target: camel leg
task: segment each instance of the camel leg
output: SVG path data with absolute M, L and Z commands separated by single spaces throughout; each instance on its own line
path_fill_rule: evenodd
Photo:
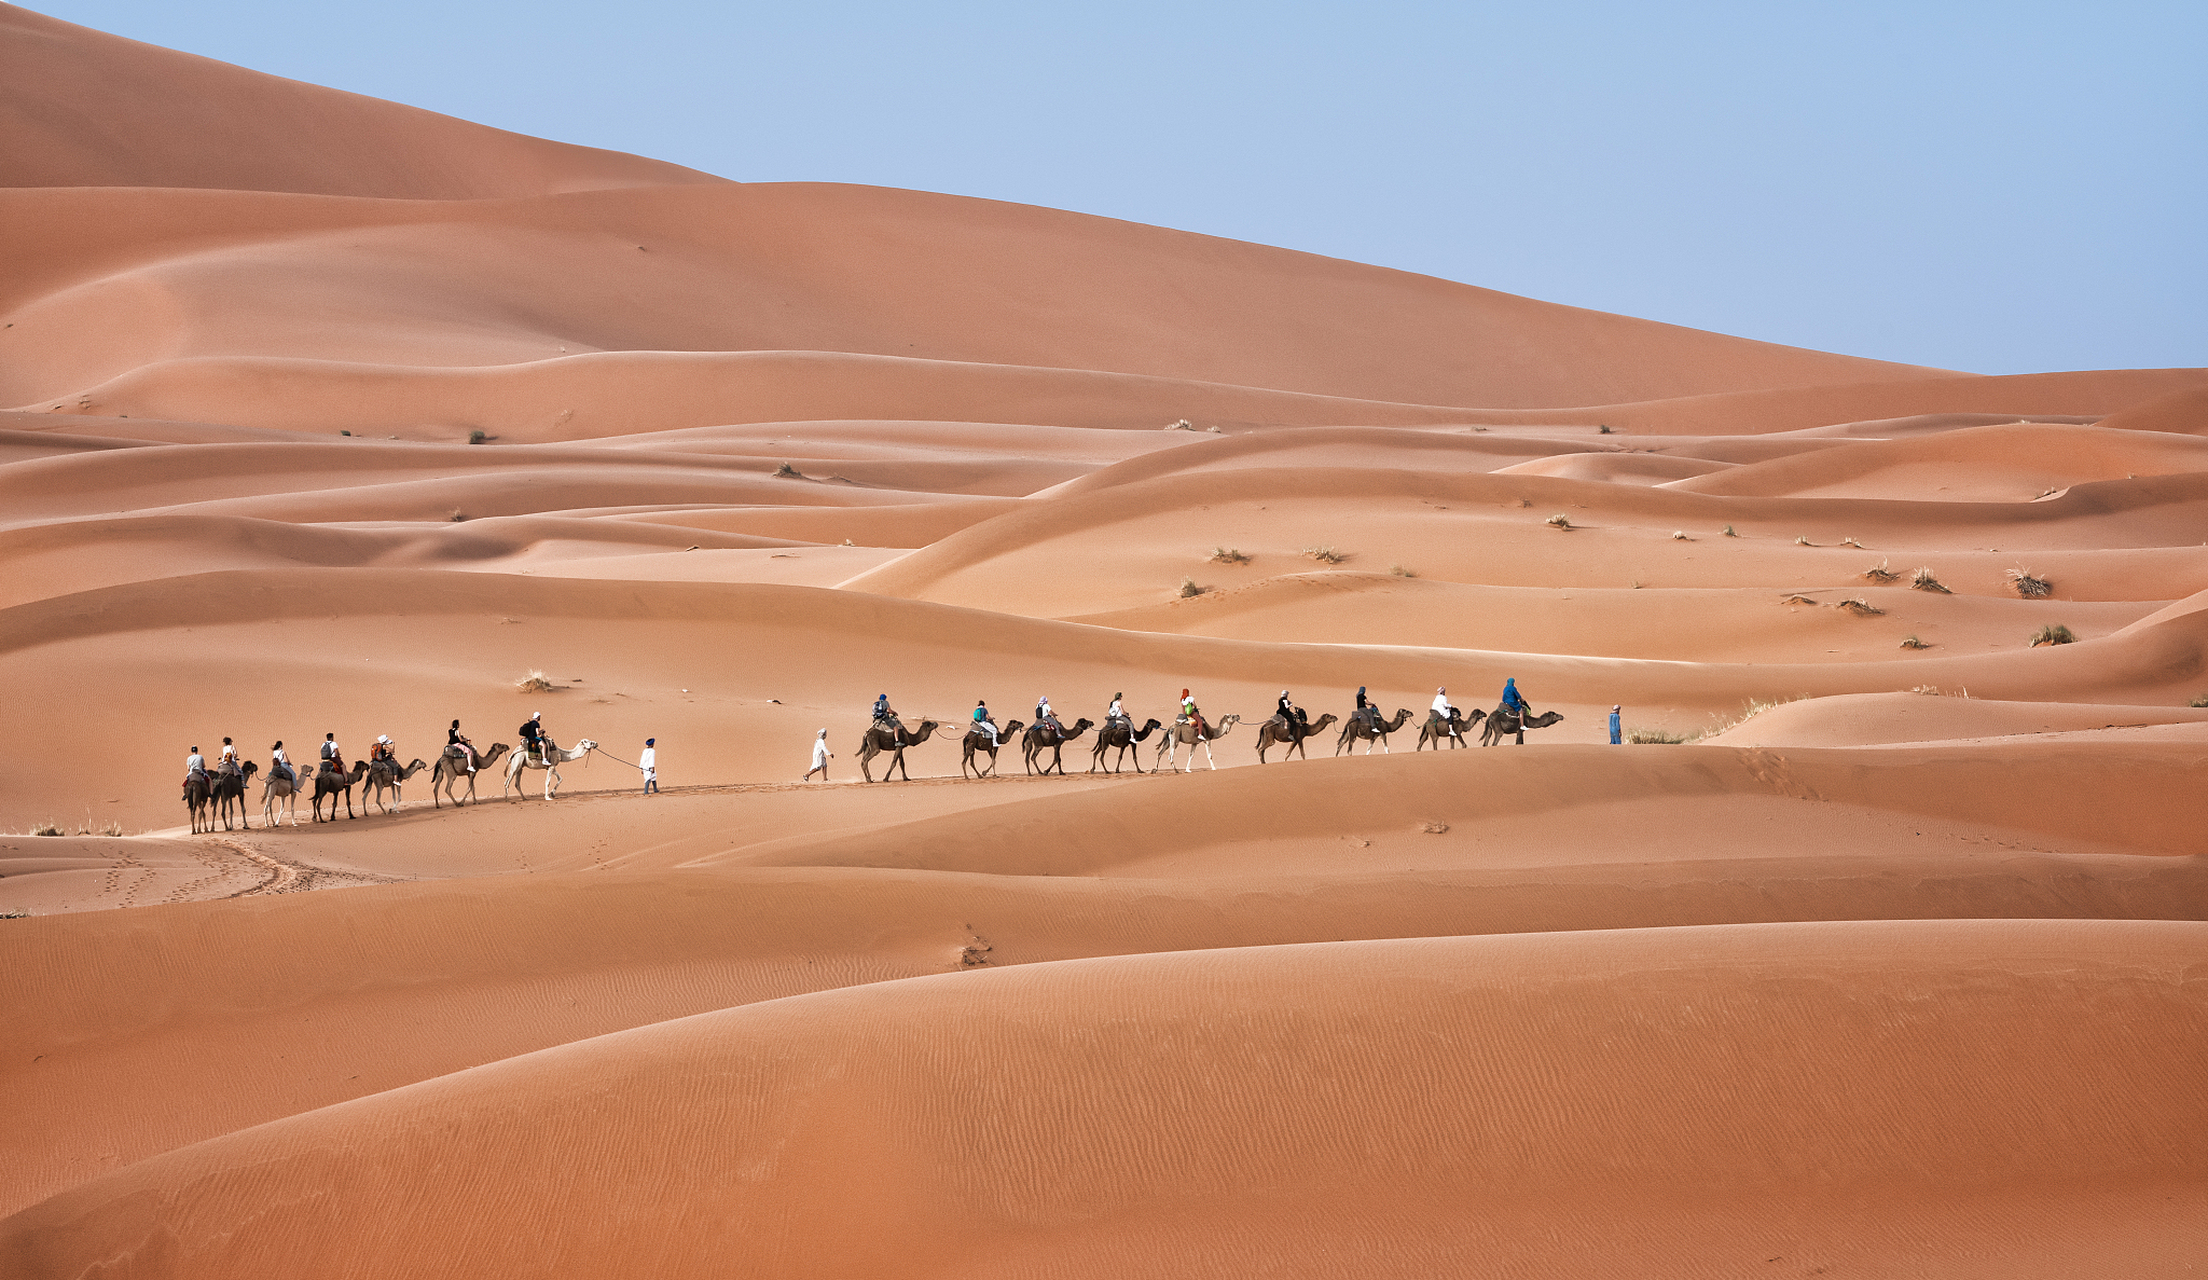
M 1203 743 L 1208 765 L 1211 771 L 1216 771 L 1216 762 L 1211 749 L 1210 741 L 1206 739 Z M 1193 747 L 1191 757 L 1191 767 L 1193 770 Z

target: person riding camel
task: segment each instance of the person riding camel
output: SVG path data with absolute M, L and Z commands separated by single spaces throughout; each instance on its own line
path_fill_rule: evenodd
M 325 734 L 325 740 L 320 749 L 320 757 L 324 766 L 340 774 L 346 773 L 341 749 L 334 739 L 334 731 Z
M 1529 705 L 1517 688 L 1514 678 L 1507 678 L 1501 701 L 1502 707 L 1513 714 L 1521 724 L 1532 715 Z
M 1356 708 L 1353 717 L 1362 722 L 1368 730 L 1377 731 L 1379 708 L 1368 700 L 1366 686 L 1360 686 L 1356 696 Z
M 985 700 L 978 701 L 972 716 L 975 731 L 986 734 L 993 748 L 999 745 L 999 731 L 986 705 Z
M 1448 701 L 1446 687 L 1437 687 L 1437 692 L 1432 704 L 1432 712 L 1440 718 L 1451 737 L 1460 737 L 1459 711 Z
M 218 771 L 227 774 L 235 774 L 239 772 L 239 757 L 231 738 L 225 736 L 218 760 Z
M 1199 737 L 1209 737 L 1208 733 L 1199 709 L 1188 688 L 1183 688 L 1181 695 L 1180 721 L 1194 725 Z
M 522 741 L 522 749 L 526 757 L 542 760 L 547 740 L 541 724 L 541 712 L 533 712 L 530 718 L 521 725 L 518 731 Z
M 195 777 L 204 782 L 209 781 L 206 769 L 206 763 L 197 745 L 192 745 L 186 761 L 187 772 L 184 783 L 187 788 Z
M 448 732 L 448 747 L 459 747 L 463 754 L 467 771 L 472 774 L 478 771 L 476 757 L 471 741 L 460 732 L 460 720 L 454 719 Z
M 1063 735 L 1063 728 L 1050 705 L 1046 694 L 1038 698 L 1035 714 L 1037 725 L 1046 725 L 1055 733 Z
M 880 693 L 872 707 L 872 720 L 874 726 L 888 729 L 893 733 L 900 731 L 902 727 L 899 718 L 889 703 L 886 693 Z
M 299 784 L 297 776 L 286 756 L 281 739 L 277 740 L 271 748 L 271 770 L 273 774 L 281 777 L 289 784 L 295 787 Z
M 1122 701 L 1124 694 L 1116 691 L 1107 710 L 1106 726 L 1132 730 L 1131 718 L 1124 712 Z
M 1283 688 L 1276 703 L 1275 720 L 1283 732 L 1307 723 L 1303 710 L 1292 703 L 1289 689 Z
M 370 764 L 385 763 L 395 763 L 395 751 L 390 738 L 386 735 L 379 735 L 371 747 L 369 758 Z

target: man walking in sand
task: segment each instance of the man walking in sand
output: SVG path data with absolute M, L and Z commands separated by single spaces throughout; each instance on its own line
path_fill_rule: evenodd
M 828 781 L 827 760 L 834 758 L 834 753 L 829 750 L 827 740 L 828 729 L 822 727 L 818 732 L 813 750 L 812 765 L 801 781 L 809 781 L 815 772 L 819 773 L 823 781 Z
M 643 794 L 648 795 L 657 793 L 659 789 L 656 777 L 656 738 L 648 738 L 640 755 L 638 766 L 643 777 Z
M 1621 718 L 1622 704 L 1614 704 L 1608 719 L 1609 739 L 1611 745 L 1622 745 L 1622 723 Z

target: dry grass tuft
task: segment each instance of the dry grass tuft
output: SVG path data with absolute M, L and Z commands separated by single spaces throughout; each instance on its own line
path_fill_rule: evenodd
M 1929 566 L 1918 568 L 1913 572 L 1910 585 L 1914 589 L 1942 594 L 1953 594 L 1950 590 L 1940 583 Z
M 2188 705 L 2193 708 L 2208 708 L 2208 693 L 2203 693 L 2193 698 Z
M 0 919 L 16 919 L 29 918 L 31 913 L 22 909 L 8 908 L 10 909 L 0 909 Z
M 1315 561 L 1328 564 L 1339 564 L 1348 558 L 1347 553 L 1338 552 L 1332 545 L 1304 547 L 1302 553 Z
M 1547 518 L 1545 524 L 1564 530 L 1570 531 L 1573 526 L 1568 516 L 1563 513 L 1556 513 Z
M 1416 572 L 1400 564 L 1392 564 L 1389 571 L 1392 575 L 1407 578 L 1413 578 L 1417 576 Z
M 1172 431 L 1176 430 L 1183 431 L 1194 431 L 1198 429 L 1188 420 L 1184 418 L 1165 425 L 1163 430 Z
M 1863 571 L 1861 576 L 1864 580 L 1879 584 L 1887 584 L 1899 580 L 1902 574 L 1889 568 L 1889 561 L 1883 559 L 1879 564 Z
M 2048 624 L 2040 627 L 2031 637 L 2031 646 L 2036 647 L 2074 643 L 2076 638 L 2067 626 L 2059 624 Z
M 1869 616 L 1882 615 L 1885 611 L 1858 597 L 1845 599 L 1837 603 L 1836 607 L 1860 616 Z
M 1206 589 L 1198 584 L 1191 578 L 1184 577 L 1178 591 L 1178 596 L 1182 598 L 1190 598 L 1203 594 Z
M 776 478 L 804 478 L 801 472 L 790 463 L 785 461 L 779 464 L 773 473 Z
M 1211 562 L 1240 565 L 1250 563 L 1252 557 L 1235 549 L 1222 546 L 1216 548 L 1209 558 Z
M 1765 711 L 1794 702 L 1808 699 L 1811 695 L 1804 693 L 1782 698 L 1768 699 L 1750 699 L 1744 705 L 1744 709 L 1739 715 L 1728 721 L 1721 722 L 1701 736 L 1712 736 L 1723 733 L 1747 722 Z
M 1795 539 L 1795 545 L 1806 546 L 1812 547 L 1816 545 L 1803 534 Z
M 2043 599 L 2051 596 L 2051 582 L 2035 575 L 2027 568 L 2021 566 L 2007 571 L 2007 576 L 2020 597 L 2031 599 Z
M 1864 549 L 1859 541 L 1850 535 L 1849 537 L 1842 538 L 1839 545 L 1849 546 L 1858 549 Z
M 1450 828 L 1448 823 L 1440 821 L 1429 821 L 1422 824 L 1421 831 L 1428 834 L 1442 834 L 1447 832 Z
M 1613 434 L 1613 428 L 1606 424 L 1598 424 L 1598 434 Z
M 1675 530 L 1670 537 L 1674 540 L 1691 541 L 1687 534 L 1682 530 Z
M 1727 524 L 1721 529 L 1722 536 L 1735 538 L 1739 537 L 1733 525 Z
M 532 670 L 527 676 L 516 682 L 516 690 L 521 693 L 544 693 L 553 691 L 555 687 L 541 670 Z
M 470 430 L 467 442 L 471 445 L 479 445 L 484 443 L 487 437 L 485 432 L 480 429 Z
M 1913 650 L 1923 650 L 1932 647 L 1913 633 L 1900 641 L 1900 648 Z
M 1694 736 L 1657 728 L 1643 728 L 1636 727 L 1624 729 L 1622 736 L 1626 744 L 1641 745 L 1677 745 L 1689 743 L 1694 740 Z
M 1815 606 L 1819 603 L 1814 599 L 1805 595 L 1797 593 L 1786 596 L 1781 602 L 1790 605 L 1799 604 Z
M 64 834 L 63 830 L 56 824 L 50 820 L 38 823 L 31 827 L 29 834 L 33 836 L 52 837 L 58 837 Z

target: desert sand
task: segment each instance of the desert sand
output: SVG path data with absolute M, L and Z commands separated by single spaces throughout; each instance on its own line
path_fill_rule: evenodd
M 144 46 L 0 4 L 0 681 L 14 704 L 0 787 L 0 1275 L 30 1277 L 1117 1276 L 2174 1276 L 2208 1270 L 2208 594 L 2208 369 L 2071 371 L 1995 377 L 1781 347 L 1308 255 L 1046 209 L 898 190 L 738 181 L 532 138 Z M 379 734 L 433 766 L 453 718 L 486 749 L 532 715 L 589 755 L 506 786 L 502 759 L 455 805 L 420 771 L 392 795 L 265 810 L 262 779 L 205 832 L 178 796 L 187 747 L 309 762 L 327 732 L 356 760 Z M 1025 723 L 1044 694 L 1065 720 L 1171 721 L 1184 686 L 1225 734 L 1205 751 L 1099 753 L 1089 726 L 1038 776 L 1011 741 L 989 777 L 965 777 L 958 737 L 977 699 Z M 1429 702 L 1491 711 L 1508 677 L 1557 722 L 1493 744 L 1418 749 Z M 910 725 L 937 722 L 894 783 L 859 780 L 867 704 L 885 691 Z M 1325 726 L 1294 755 L 1256 741 L 1283 688 Z M 1360 686 L 1399 729 L 1378 745 L 1342 734 Z M 664 791 L 644 797 L 632 762 L 651 737 Z M 825 727 L 832 781 L 798 782 Z

